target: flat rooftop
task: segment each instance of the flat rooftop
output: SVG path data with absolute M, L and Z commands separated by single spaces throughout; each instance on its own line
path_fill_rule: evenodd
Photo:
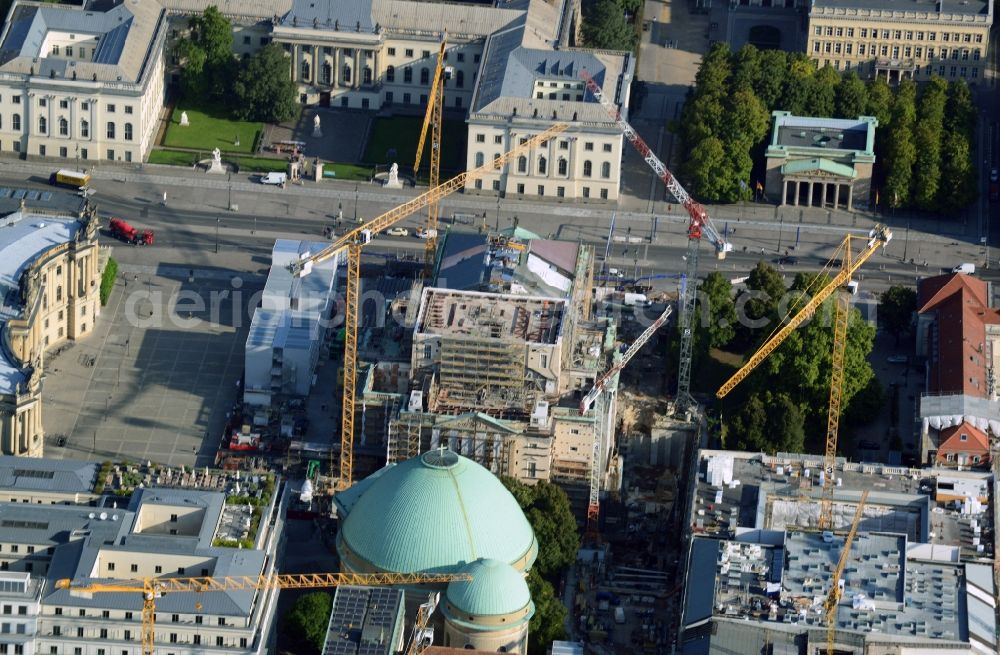
M 716 540 L 699 536 L 692 544 L 688 581 L 698 580 L 698 584 L 688 584 L 685 599 L 685 625 L 692 625 L 711 616 L 753 622 L 779 632 L 826 627 L 823 603 L 830 590 L 832 572 L 840 557 L 846 538 L 843 534 L 827 535 L 817 532 L 792 531 L 761 534 L 759 539 Z M 965 611 L 967 594 L 979 591 L 966 588 L 964 563 L 909 559 L 906 539 L 902 534 L 864 533 L 856 535 L 843 576 L 844 592 L 837 609 L 837 631 L 858 632 L 873 640 L 891 638 L 920 641 L 968 641 L 969 629 Z
M 392 655 L 397 649 L 396 639 L 402 630 L 404 593 L 401 589 L 385 587 L 340 586 L 336 590 L 322 655 Z
M 566 305 L 566 300 L 525 296 L 512 296 L 488 293 L 430 288 L 425 288 L 417 321 L 416 333 L 475 339 L 508 340 L 553 344 L 557 342 Z
M 985 500 L 976 507 L 956 507 L 955 498 L 969 495 L 982 499 L 984 474 L 938 469 L 916 471 L 877 464 L 857 464 L 838 459 L 837 482 L 833 497 L 834 530 L 846 530 L 851 524 L 862 490 L 870 491 L 862 517 L 861 530 L 867 532 L 887 532 L 905 535 L 910 542 L 955 547 L 960 557 L 966 559 L 985 556 L 976 539 L 992 529 L 992 515 Z M 822 486 L 821 478 L 822 457 L 806 455 L 768 457 L 764 455 L 731 451 L 702 451 L 690 522 L 695 531 L 702 534 L 733 535 L 742 530 L 814 529 L 818 527 Z M 941 489 L 955 487 L 957 481 L 962 490 L 952 493 Z

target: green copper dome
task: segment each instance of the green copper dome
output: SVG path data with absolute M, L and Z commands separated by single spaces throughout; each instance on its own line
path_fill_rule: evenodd
M 473 577 L 471 581 L 453 581 L 448 584 L 446 598 L 451 607 L 446 604 L 446 614 L 472 615 L 476 617 L 513 615 L 520 614 L 517 618 L 528 620 L 533 613 L 532 601 L 524 575 L 506 563 L 491 559 L 480 559 L 462 569 Z
M 537 555 L 537 540 L 515 499 L 492 473 L 478 464 L 447 450 L 434 450 L 381 471 L 350 505 L 338 536 L 337 545 L 344 570 L 363 572 L 384 571 L 404 573 L 456 571 L 481 558 L 495 559 L 521 570 L 529 570 Z

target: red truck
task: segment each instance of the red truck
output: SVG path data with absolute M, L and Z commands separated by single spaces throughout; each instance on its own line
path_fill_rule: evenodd
M 152 245 L 154 241 L 154 234 L 152 230 L 144 230 L 140 231 L 121 218 L 112 217 L 109 223 L 109 230 L 112 236 L 116 237 L 128 243 L 136 245 Z

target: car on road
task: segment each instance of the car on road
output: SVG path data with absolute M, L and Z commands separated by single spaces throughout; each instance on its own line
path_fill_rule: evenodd
M 859 448 L 867 450 L 879 450 L 880 448 L 879 444 L 876 442 L 868 440 L 861 440 L 859 443 Z
M 774 260 L 774 262 L 780 265 L 795 265 L 799 263 L 797 257 L 791 256 L 784 256 Z
M 260 183 L 267 185 L 283 185 L 287 183 L 287 174 L 280 172 L 270 172 L 260 177 Z
M 386 234 L 390 236 L 400 236 L 402 237 L 409 236 L 409 229 L 402 227 L 394 227 L 387 230 Z
M 908 356 L 904 355 L 892 355 L 887 358 L 888 363 L 899 364 L 906 364 L 909 360 Z

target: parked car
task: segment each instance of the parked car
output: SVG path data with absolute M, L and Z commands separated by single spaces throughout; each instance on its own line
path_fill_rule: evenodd
M 797 257 L 791 256 L 784 256 L 775 260 L 776 263 L 780 265 L 795 265 L 799 263 Z
M 287 174 L 282 172 L 270 172 L 260 177 L 260 183 L 267 185 L 283 185 L 287 183 Z
M 888 363 L 901 364 L 906 364 L 909 360 L 908 356 L 904 355 L 892 355 L 887 358 Z
M 973 275 L 975 272 L 975 263 L 962 263 L 952 268 L 952 273 L 961 273 L 969 275 Z
M 409 229 L 402 227 L 394 227 L 387 230 L 386 234 L 390 236 L 399 236 L 404 237 L 409 236 Z

